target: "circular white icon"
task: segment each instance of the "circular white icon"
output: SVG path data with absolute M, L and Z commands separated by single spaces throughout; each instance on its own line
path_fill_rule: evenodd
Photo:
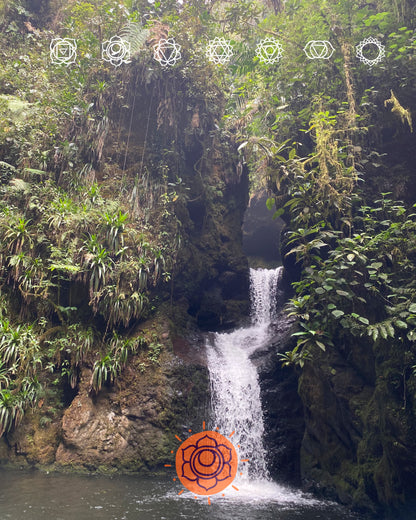
M 304 49 L 303 49 L 306 55 L 309 59 L 330 59 L 335 51 L 334 47 L 332 45 L 329 41 L 323 40 L 312 40 L 307 43 Z
M 266 37 L 257 45 L 256 50 L 256 55 L 261 62 L 268 64 L 273 64 L 279 61 L 283 54 L 283 48 L 280 42 L 276 38 L 272 37 Z
M 77 57 L 77 45 L 75 39 L 65 38 L 56 38 L 51 41 L 50 46 L 50 55 L 52 63 L 55 64 L 65 65 L 67 66 L 75 62 Z
M 109 40 L 102 43 L 102 60 L 109 62 L 114 66 L 118 67 L 123 63 L 130 63 L 130 42 L 123 39 L 119 36 L 114 36 Z
M 371 67 L 378 63 L 382 61 L 385 56 L 385 46 L 381 44 L 381 42 L 377 39 L 372 37 L 368 37 L 361 41 L 356 47 L 356 57 L 362 62 L 370 67 Z M 372 45 L 378 47 L 378 54 L 375 58 L 371 59 L 364 56 L 363 51 L 366 46 L 370 46 Z
M 231 42 L 222 37 L 216 37 L 208 43 L 206 50 L 206 55 L 208 60 L 216 64 L 224 64 L 230 61 L 231 57 L 233 56 L 233 52 Z
M 168 39 L 162 39 L 153 47 L 154 51 L 154 59 L 160 63 L 163 67 L 175 65 L 181 58 L 181 46 L 174 41 L 173 37 Z

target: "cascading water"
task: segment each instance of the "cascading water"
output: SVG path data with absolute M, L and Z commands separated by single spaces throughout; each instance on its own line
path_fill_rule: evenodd
M 250 269 L 251 326 L 241 328 L 230 333 L 217 333 L 212 336 L 207 349 L 208 370 L 210 375 L 213 417 L 213 422 L 223 434 L 235 432 L 232 438 L 233 445 L 238 447 L 239 459 L 250 459 L 241 473 L 247 482 L 269 481 L 263 443 L 264 425 L 257 369 L 249 358 L 253 353 L 267 342 L 270 337 L 270 325 L 275 315 L 278 284 L 282 274 L 282 267 L 274 270 L 260 269 Z

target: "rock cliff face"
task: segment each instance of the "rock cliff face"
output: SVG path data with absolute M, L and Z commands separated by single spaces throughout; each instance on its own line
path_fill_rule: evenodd
M 215 122 L 222 117 L 223 101 L 222 93 L 210 92 L 212 104 L 206 102 L 206 84 L 198 85 L 194 79 L 152 73 L 146 66 L 138 64 L 126 73 L 122 91 L 109 98 L 108 117 L 111 121 L 100 161 L 95 173 L 103 197 L 111 200 L 119 189 L 138 195 L 130 209 L 146 231 L 159 239 L 178 240 L 177 257 L 168 259 L 170 283 L 149 287 L 147 295 L 152 300 L 153 310 L 163 314 L 164 321 L 172 320 L 171 334 L 183 338 L 192 330 L 232 327 L 248 310 L 248 262 L 242 250 L 242 224 L 248 197 L 248 171 L 240 162 L 229 136 L 223 136 Z M 56 382 L 44 373 L 44 386 L 54 397 L 46 396 L 35 411 L 27 413 L 20 427 L 0 438 L 0 459 L 89 469 L 114 468 L 129 470 L 154 469 L 168 459 L 183 425 L 192 427 L 195 420 L 199 427 L 205 417 L 198 414 L 208 395 L 206 370 L 191 360 L 181 361 L 173 351 L 171 342 L 161 340 L 164 344 L 159 366 L 148 366 L 143 373 L 139 357 L 135 358 L 113 385 L 94 395 L 89 391 L 91 368 L 104 346 L 96 344 L 90 358 L 83 363 L 81 381 L 74 390 L 62 387 L 64 379 L 55 372 Z M 88 322 L 104 333 L 107 325 L 96 318 L 85 304 L 86 293 L 74 295 L 76 287 L 68 283 L 62 291 L 61 298 L 78 307 L 83 322 Z M 129 331 L 120 326 L 120 334 L 126 334 L 140 324 L 131 322 Z M 137 77 L 149 78 L 138 88 Z
M 416 436 L 415 378 L 411 371 L 411 358 L 398 337 L 371 343 L 363 336 L 350 343 L 335 333 L 333 340 L 335 347 L 323 352 L 313 352 L 313 360 L 306 364 L 299 381 L 299 394 L 304 405 L 305 431 L 301 449 L 301 467 L 302 479 L 307 487 L 351 506 L 373 511 L 396 505 L 416 495 L 416 482 L 414 476 L 416 469 Z M 390 111 L 381 115 L 369 136 L 383 159 L 379 164 L 368 163 L 365 168 L 364 194 L 370 205 L 383 192 L 391 192 L 394 199 L 413 204 L 415 196 L 415 163 L 411 156 L 415 140 L 414 136 Z M 289 265 L 293 278 L 300 278 L 294 266 Z M 413 106 L 410 98 L 405 106 Z
M 113 387 L 104 388 L 97 396 L 91 393 L 89 386 L 91 372 L 84 368 L 78 393 L 64 412 L 61 421 L 48 424 L 42 424 L 40 408 L 32 412 L 23 425 L 0 442 L 0 461 L 22 464 L 37 464 L 63 469 L 110 472 L 115 471 L 133 472 L 159 469 L 166 463 L 172 463 L 172 451 L 176 451 L 178 444 L 175 435 L 181 436 L 190 428 L 198 428 L 205 418 L 208 405 L 207 400 L 209 393 L 207 369 L 185 357 L 182 350 L 177 355 L 166 350 L 160 358 L 160 366 L 141 372 L 139 360 L 134 359 Z M 189 350 L 198 350 L 194 344 Z
M 265 436 L 264 440 L 267 456 L 267 465 L 271 476 L 278 481 L 300 486 L 300 450 L 304 429 L 303 406 L 297 392 L 298 384 L 298 377 L 292 368 L 282 367 L 276 352 L 283 352 L 292 348 L 293 340 L 290 335 L 293 331 L 293 323 L 281 312 L 274 327 L 274 335 L 268 346 L 256 352 L 252 359 L 258 368 L 265 425 Z
M 380 342 L 373 347 L 363 341 L 353 345 L 345 345 L 340 349 L 331 349 L 325 353 L 316 353 L 313 363 L 308 363 L 300 378 L 299 391 L 305 409 L 305 431 L 301 451 L 301 470 L 304 483 L 313 489 L 349 505 L 370 510 L 377 510 L 380 506 L 396 504 L 412 496 L 416 491 L 414 476 L 416 468 L 416 442 L 414 434 L 415 423 L 413 382 L 406 385 L 406 375 L 403 371 L 404 361 L 399 349 L 394 352 L 388 342 Z

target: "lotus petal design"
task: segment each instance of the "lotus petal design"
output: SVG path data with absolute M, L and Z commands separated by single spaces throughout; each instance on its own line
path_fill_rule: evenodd
M 197 494 L 205 495 L 209 494 L 211 495 L 223 490 L 234 480 L 237 471 L 238 463 L 238 458 L 234 446 L 223 436 L 217 432 L 209 431 L 205 431 L 194 435 L 182 443 L 177 452 L 176 457 L 176 469 L 180 480 L 186 488 Z

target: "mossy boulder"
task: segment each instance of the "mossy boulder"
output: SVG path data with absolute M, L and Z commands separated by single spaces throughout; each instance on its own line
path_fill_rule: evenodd
M 306 364 L 299 383 L 299 393 L 303 401 L 305 413 L 305 431 L 301 451 L 301 470 L 304 483 L 307 487 L 355 508 L 376 511 L 381 507 L 394 507 L 415 494 L 416 488 L 414 477 L 416 469 L 416 439 L 414 435 L 415 420 L 413 376 L 405 368 L 404 360 L 399 348 L 392 352 L 390 342 L 380 341 L 374 346 L 362 338 L 354 345 L 345 345 L 322 352 L 315 352 L 313 360 Z

